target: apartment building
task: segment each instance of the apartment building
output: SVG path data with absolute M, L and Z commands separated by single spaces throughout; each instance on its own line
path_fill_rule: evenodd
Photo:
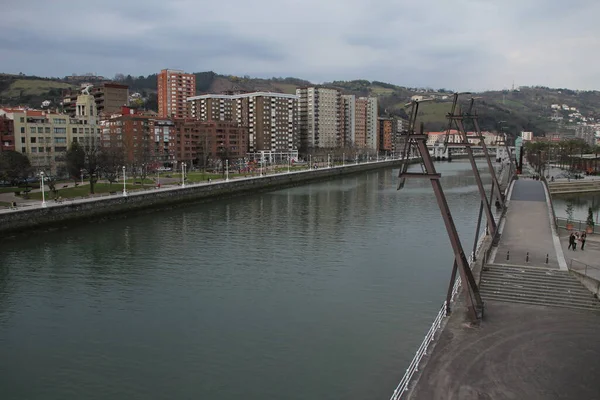
M 185 100 L 194 96 L 196 89 L 196 78 L 194 74 L 189 74 L 179 70 L 163 69 L 158 75 L 157 80 L 158 102 L 158 113 L 161 118 L 191 118 L 191 112 Z
M 379 117 L 378 120 L 378 143 L 377 150 L 378 152 L 391 153 L 393 149 L 393 139 L 395 128 L 397 121 L 396 119 L 387 117 Z
M 355 112 L 355 136 L 356 138 L 355 145 L 359 148 L 377 151 L 378 145 L 378 103 L 376 97 L 361 97 L 356 99 Z
M 344 141 L 344 107 L 341 93 L 335 89 L 310 87 L 296 89 L 296 94 L 298 97 L 298 112 L 299 128 L 301 147 L 306 151 L 312 148 L 333 148 L 342 146 Z
M 353 95 L 342 95 L 343 113 L 343 133 L 342 135 L 345 148 L 354 146 L 356 139 L 356 111 L 355 113 L 356 97 Z
M 147 168 L 151 170 L 174 162 L 176 158 L 175 154 L 176 150 L 174 138 L 174 124 L 172 120 L 157 117 L 151 113 L 137 111 L 123 106 L 120 112 L 112 114 L 101 121 L 102 133 L 101 139 L 102 147 L 106 153 L 120 158 L 124 163 L 137 168 Z
M 0 109 L 0 115 L 13 121 L 15 150 L 27 155 L 33 167 L 38 170 L 42 170 L 51 174 L 65 174 L 65 154 L 71 142 L 79 142 L 85 145 L 93 145 L 100 135 L 96 105 L 94 95 L 78 95 L 76 103 L 76 113 L 74 117 L 64 114 L 36 110 L 14 109 Z
M 124 106 L 129 106 L 129 89 L 127 85 L 109 82 L 100 84 L 91 88 L 90 93 L 94 98 L 98 114 L 109 114 L 117 112 Z M 75 116 L 77 98 L 80 94 L 79 91 L 69 90 L 63 93 L 63 107 L 64 113 Z
M 14 121 L 4 115 L 0 117 L 0 152 L 5 151 L 15 151 L 14 125 Z
M 208 165 L 222 159 L 227 159 L 231 161 L 245 157 L 248 145 L 248 128 L 231 121 L 200 121 L 196 119 L 176 119 L 173 126 L 175 146 L 175 159 L 179 161 L 190 161 L 197 165 Z
M 294 95 L 266 92 L 257 92 L 229 95 L 216 95 L 212 94 L 192 97 L 188 99 L 193 117 L 203 121 L 217 121 L 234 122 L 242 127 L 246 127 L 248 132 L 247 145 L 247 151 L 252 152 L 264 151 L 286 153 L 292 152 L 298 149 L 299 144 L 298 125 L 298 98 Z

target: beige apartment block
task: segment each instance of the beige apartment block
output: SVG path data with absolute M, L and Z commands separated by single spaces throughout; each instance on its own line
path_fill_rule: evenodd
M 65 174 L 65 156 L 68 148 L 72 142 L 78 142 L 84 145 L 95 144 L 100 136 L 96 104 L 94 95 L 81 95 L 76 98 L 76 113 L 74 117 L 64 114 L 37 110 L 13 109 L 8 108 L 0 109 L 0 114 L 12 119 L 14 124 L 15 150 L 28 156 L 32 165 L 38 174 L 41 170 L 50 175 Z
M 298 111 L 301 146 L 306 151 L 312 148 L 334 148 L 343 146 L 344 138 L 344 106 L 341 93 L 337 89 L 309 87 L 296 89 L 296 93 L 299 98 Z

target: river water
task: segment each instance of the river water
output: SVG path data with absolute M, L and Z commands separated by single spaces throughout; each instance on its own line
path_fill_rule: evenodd
M 396 191 L 397 171 L 389 169 L 309 185 L 99 223 L 90 223 L 68 229 L 0 241 L 0 399 L 251 399 L 388 399 L 404 372 L 443 301 L 452 266 L 452 251 L 429 180 L 410 180 L 402 191 Z M 472 246 L 479 200 L 468 162 L 437 163 L 447 198 L 468 255 Z

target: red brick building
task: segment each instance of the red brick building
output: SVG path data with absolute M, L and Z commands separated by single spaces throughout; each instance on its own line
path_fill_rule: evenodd
M 175 152 L 174 152 L 176 160 L 181 161 L 191 161 L 196 165 L 209 165 L 216 160 L 225 159 L 233 160 L 245 157 L 248 144 L 248 128 L 231 121 L 201 121 L 193 119 L 175 119 L 174 122 Z
M 0 116 L 0 151 L 15 151 L 14 121 L 8 118 L 5 116 Z
M 378 136 L 377 140 L 378 144 L 377 150 L 381 152 L 392 152 L 393 140 L 394 126 L 396 121 L 392 118 L 378 118 Z
M 164 69 L 158 74 L 157 81 L 157 88 L 158 112 L 160 117 L 165 118 L 192 118 L 191 109 L 186 100 L 195 95 L 196 82 L 194 74 L 190 74 L 177 70 Z

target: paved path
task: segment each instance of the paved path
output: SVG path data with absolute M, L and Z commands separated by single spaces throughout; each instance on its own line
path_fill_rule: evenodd
M 581 243 L 577 242 L 577 250 L 575 251 L 568 249 L 568 240 L 570 232 L 562 229 L 560 231 L 560 238 L 561 244 L 568 266 L 576 271 L 583 273 L 599 281 L 600 281 L 600 236 L 598 235 L 588 234 L 583 252 L 581 249 Z
M 467 328 L 462 319 L 452 317 L 443 331 L 415 389 L 408 398 L 421 400 L 520 399 L 538 400 L 557 399 L 600 399 L 600 385 L 597 380 L 600 375 L 600 341 L 599 336 L 600 314 L 596 313 L 530 305 L 493 302 L 486 302 L 486 321 L 476 328 Z
M 544 267 L 559 268 L 559 265 L 552 234 L 549 212 L 543 182 L 526 179 L 519 179 L 514 183 L 505 222 L 501 226 L 501 237 L 495 257 L 492 262 L 522 265 L 527 265 Z M 525 260 L 529 252 L 529 263 Z M 546 264 L 546 255 L 550 261 Z M 507 253 L 510 253 L 507 261 Z

